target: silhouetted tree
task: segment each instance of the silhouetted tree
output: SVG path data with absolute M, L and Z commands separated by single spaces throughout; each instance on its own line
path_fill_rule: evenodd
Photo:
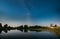
M 23 29 L 23 25 L 21 25 L 20 28 Z
M 11 28 L 9 25 L 8 28 Z
M 19 30 L 23 32 L 23 25 L 22 25 L 18 27 L 17 26 L 17 30 Z
M 33 26 L 36 28 L 40 28 L 41 27 L 37 25 Z
M 24 25 L 24 32 L 28 32 L 28 25 Z
M 24 29 L 28 29 L 28 25 L 24 25 Z
M 6 24 L 5 23 L 4 28 L 7 28 L 8 26 L 8 24 Z
M 56 27 L 57 27 L 56 23 L 55 26 Z
M 2 23 L 0 23 L 0 28 L 2 28 Z

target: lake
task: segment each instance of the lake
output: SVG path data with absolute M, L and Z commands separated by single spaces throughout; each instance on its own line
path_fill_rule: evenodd
M 24 31 L 18 30 L 11 30 L 9 31 L 2 31 L 0 34 L 0 39 L 59 39 L 59 36 L 54 33 L 55 32 L 45 31 L 31 31 L 27 30 L 29 31 L 22 30 Z

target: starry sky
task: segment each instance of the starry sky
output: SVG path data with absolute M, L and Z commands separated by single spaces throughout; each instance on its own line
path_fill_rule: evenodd
M 52 24 L 56 24 L 60 25 L 60 0 L 0 0 L 0 22 L 4 24 L 6 24 L 6 23 L 12 26 L 15 26 L 23 24 L 34 25 L 47 25 L 47 26 L 52 23 Z

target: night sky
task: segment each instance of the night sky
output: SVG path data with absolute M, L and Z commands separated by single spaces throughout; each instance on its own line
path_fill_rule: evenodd
M 0 0 L 0 22 L 4 24 L 6 24 L 6 23 L 12 26 L 14 25 L 15 26 L 23 24 L 34 25 L 48 25 L 52 23 L 52 24 L 56 24 L 60 25 L 60 0 Z

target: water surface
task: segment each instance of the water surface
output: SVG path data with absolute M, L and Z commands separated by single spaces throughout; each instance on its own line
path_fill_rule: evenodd
M 8 31 L 4 31 L 6 32 L 2 31 L 0 34 L 0 39 L 59 39 L 59 36 L 54 33 L 55 32 L 45 31 L 36 31 L 38 32 L 34 31 L 24 31 L 23 29 L 23 32 L 19 30 L 12 30 Z

